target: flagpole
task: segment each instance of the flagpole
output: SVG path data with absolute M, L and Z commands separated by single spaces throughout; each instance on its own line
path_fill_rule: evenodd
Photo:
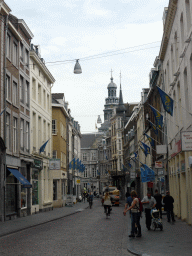
M 158 143 L 162 145 L 164 144 L 162 144 L 153 138 L 148 135 L 148 136 Z
M 160 131 L 164 134 L 170 139 L 171 139 L 169 136 L 160 129 L 154 124 L 150 121 L 147 119 L 147 121 L 151 123 L 153 125 Z
M 154 108 L 157 112 L 161 114 L 164 118 L 169 120 L 173 123 L 179 128 L 179 125 L 173 121 L 169 119 L 167 118 L 169 117 L 163 116 L 165 115 L 160 112 L 155 108 L 149 104 L 148 103 L 149 106 Z
M 191 115 L 192 115 L 192 113 L 191 113 L 185 108 L 180 104 L 180 106 L 184 109 Z M 169 94 L 164 91 L 159 87 L 164 93 L 168 95 Z M 180 103 L 178 102 L 176 102 L 178 101 L 171 99 L 174 101 L 178 104 Z M 170 96 L 169 95 L 169 97 L 170 97 Z

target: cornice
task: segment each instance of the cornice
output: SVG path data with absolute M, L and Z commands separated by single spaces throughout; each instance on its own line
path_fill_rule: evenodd
M 52 75 L 48 69 L 45 65 L 37 55 L 35 51 L 34 50 L 30 50 L 30 56 L 38 65 L 42 69 L 49 79 L 51 83 L 54 83 L 55 81 L 54 77 Z
M 18 19 L 18 23 L 24 32 L 25 32 L 29 39 L 31 39 L 35 36 L 33 34 L 23 19 Z
M 0 12 L 2 12 L 3 14 L 10 15 L 8 14 L 12 11 L 11 10 L 7 4 L 3 1 L 3 2 L 0 3 Z
M 61 108 L 62 111 L 66 117 L 70 117 L 69 116 L 66 110 L 62 104 L 56 104 L 52 103 L 52 109 L 53 107 L 60 108 Z
M 22 37 L 21 36 L 15 28 L 9 20 L 8 22 L 8 26 L 9 28 L 12 32 L 16 38 L 17 40 L 22 41 Z
M 166 52 L 168 44 L 171 31 L 175 16 L 177 8 L 177 4 L 178 0 L 170 0 L 169 4 L 168 11 L 164 28 L 163 36 L 160 50 L 159 57 L 160 60 L 164 60 L 164 59 Z

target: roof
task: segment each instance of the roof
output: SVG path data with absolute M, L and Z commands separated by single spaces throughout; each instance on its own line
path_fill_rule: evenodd
M 91 133 L 87 134 L 82 134 L 81 142 L 81 146 L 82 150 L 84 148 L 89 149 L 87 148 L 92 148 L 95 143 L 100 136 L 101 138 L 102 134 L 100 133 Z
M 111 82 L 109 83 L 107 88 L 117 88 L 117 86 L 113 81 L 113 77 L 111 77 Z
M 54 98 L 55 99 L 63 99 L 64 97 L 64 93 L 52 93 L 52 95 Z

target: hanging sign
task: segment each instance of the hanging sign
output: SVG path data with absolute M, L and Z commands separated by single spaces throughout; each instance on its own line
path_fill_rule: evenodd
M 157 168 L 162 169 L 163 167 L 163 162 L 161 161 L 155 161 L 155 168 L 156 168 L 159 169 Z

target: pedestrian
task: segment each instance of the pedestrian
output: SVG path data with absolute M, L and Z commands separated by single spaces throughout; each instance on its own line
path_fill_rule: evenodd
M 147 193 L 147 196 L 144 197 L 141 202 L 143 203 L 145 207 L 145 211 L 146 225 L 147 229 L 150 230 L 152 216 L 151 218 L 151 209 L 155 207 L 156 203 L 156 202 L 155 198 L 151 196 L 151 192 L 149 190 Z
M 85 201 L 86 195 L 84 191 L 83 196 L 83 200 L 85 204 Z
M 126 203 L 124 211 L 124 215 L 126 215 L 126 212 L 130 210 L 131 210 L 131 235 L 130 233 L 129 237 L 135 237 L 136 227 L 137 225 L 138 233 L 136 237 L 141 237 L 141 233 L 140 216 L 141 216 L 139 203 L 139 199 L 137 198 L 137 194 L 135 190 L 133 190 L 132 192 L 131 190 L 131 195 L 133 202 L 132 200 L 131 207 L 130 205 L 128 209 L 128 202 Z
M 173 210 L 173 206 L 174 200 L 172 196 L 170 196 L 170 192 L 168 191 L 167 190 L 166 195 L 163 200 L 164 205 L 164 209 L 167 213 L 167 221 L 170 222 L 170 216 L 172 220 L 172 222 L 176 222 L 175 221 Z
M 162 218 L 162 196 L 159 192 L 158 194 L 158 190 L 156 188 L 154 197 L 156 201 L 156 206 L 155 206 L 157 210 L 159 210 L 161 220 Z
M 110 216 L 110 212 L 112 204 L 111 202 L 111 198 L 109 194 L 109 192 L 106 192 L 104 196 L 104 204 L 103 202 L 104 206 L 104 213 L 107 213 L 108 216 Z

